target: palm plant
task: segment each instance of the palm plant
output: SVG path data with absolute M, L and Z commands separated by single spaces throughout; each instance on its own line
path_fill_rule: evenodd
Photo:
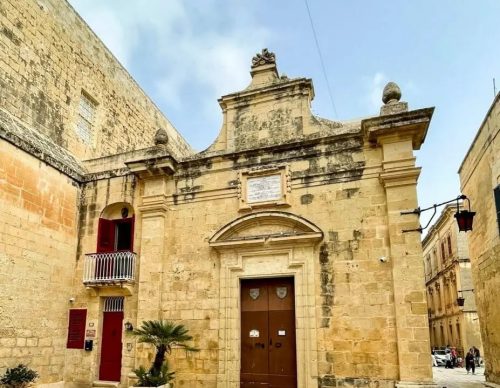
M 173 372 L 168 372 L 168 364 L 165 363 L 166 358 L 166 354 L 171 354 L 172 348 L 180 348 L 192 352 L 199 351 L 186 343 L 193 339 L 184 325 L 178 325 L 171 321 L 155 320 L 143 321 L 141 327 L 132 331 L 131 334 L 138 337 L 138 342 L 151 344 L 155 347 L 156 351 L 155 357 L 152 365 L 146 375 L 144 368 L 140 368 L 135 371 L 141 381 L 141 386 L 149 380 L 155 386 L 160 385 L 169 381 L 173 378 Z

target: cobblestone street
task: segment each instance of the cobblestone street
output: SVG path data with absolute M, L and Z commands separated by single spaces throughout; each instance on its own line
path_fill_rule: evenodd
M 480 388 L 484 387 L 483 382 L 485 381 L 484 370 L 483 366 L 475 369 L 476 374 L 467 374 L 466 369 L 464 368 L 445 369 L 444 367 L 433 367 L 433 374 L 435 383 L 437 384 L 439 388 Z

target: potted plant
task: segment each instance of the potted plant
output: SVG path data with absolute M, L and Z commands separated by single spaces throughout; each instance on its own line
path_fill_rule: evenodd
M 188 334 L 188 330 L 181 324 L 178 325 L 171 321 L 156 320 L 152 321 L 143 321 L 140 328 L 132 330 L 131 334 L 138 337 L 138 342 L 152 344 L 155 348 L 155 357 L 151 367 L 147 370 L 142 366 L 133 371 L 138 378 L 138 387 L 170 387 L 170 381 L 174 380 L 175 372 L 170 371 L 166 358 L 166 354 L 171 354 L 172 348 L 180 348 L 192 352 L 199 350 L 186 343 L 192 340 L 192 336 Z
M 25 364 L 20 364 L 14 368 L 7 368 L 6 372 L 0 379 L 0 384 L 8 388 L 23 388 L 27 387 L 39 377 L 37 372 L 29 368 Z

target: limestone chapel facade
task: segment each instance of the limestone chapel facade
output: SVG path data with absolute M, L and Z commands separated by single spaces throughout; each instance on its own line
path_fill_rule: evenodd
M 310 79 L 279 76 L 274 54 L 265 50 L 253 57 L 248 88 L 219 98 L 223 121 L 219 136 L 207 150 L 196 154 L 68 4 L 60 0 L 8 0 L 0 4 L 2 58 L 0 72 L 0 371 L 24 362 L 40 373 L 39 386 L 86 387 L 92 385 L 133 386 L 133 368 L 150 363 L 153 352 L 126 334 L 128 326 L 138 327 L 143 320 L 166 319 L 184 324 L 194 337 L 197 354 L 176 350 L 169 356 L 178 387 L 319 387 L 433 387 L 422 253 L 419 232 L 402 233 L 419 225 L 416 215 L 400 215 L 400 211 L 417 208 L 416 185 L 421 168 L 416 167 L 414 152 L 423 144 L 434 108 L 409 110 L 394 82 L 385 87 L 380 115 L 344 123 L 316 117 L 309 110 L 315 93 Z

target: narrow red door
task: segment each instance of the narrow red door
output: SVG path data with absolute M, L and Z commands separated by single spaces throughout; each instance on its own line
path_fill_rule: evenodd
M 240 384 L 242 388 L 293 388 L 297 386 L 296 371 L 295 315 L 294 302 L 294 287 L 293 278 L 242 280 L 241 285 L 241 377 Z
M 122 333 L 123 311 L 117 312 L 104 312 L 103 323 L 102 337 L 101 356 L 99 378 L 100 380 L 109 381 L 120 381 L 121 369 L 122 345 Z

